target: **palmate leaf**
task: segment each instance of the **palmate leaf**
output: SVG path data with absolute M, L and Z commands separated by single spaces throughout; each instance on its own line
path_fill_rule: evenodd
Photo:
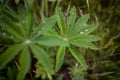
M 74 7 L 72 7 L 70 11 L 70 16 L 68 17 L 67 22 L 68 26 L 72 26 L 71 27 L 74 25 L 76 18 L 77 14 L 76 13 L 76 8 Z
M 36 39 L 38 37 L 42 34 L 43 34 L 51 29 L 54 25 L 56 21 L 56 16 L 53 16 L 49 18 L 45 21 L 45 23 L 38 25 L 34 32 L 33 33 L 31 37 L 32 39 Z
M 24 80 L 24 79 L 26 75 L 26 73 L 28 73 L 30 69 L 31 63 L 31 58 L 30 53 L 28 47 L 29 46 L 25 46 L 20 54 L 19 59 L 20 68 L 19 66 L 19 72 L 17 76 L 17 80 Z
M 65 54 L 65 49 L 67 48 L 63 47 L 59 47 L 58 51 L 57 49 L 56 59 L 55 72 L 57 72 L 61 67 L 63 63 Z
M 40 63 L 46 70 L 47 71 L 49 72 L 47 73 L 53 73 L 52 64 L 52 63 L 47 53 L 41 48 L 37 45 L 35 45 L 31 44 L 30 47 L 34 55 Z
M 49 36 L 45 35 L 47 36 L 43 36 L 36 40 L 37 43 L 41 45 L 50 46 L 69 46 L 69 44 L 64 40 L 58 36 Z
M 66 31 L 66 24 L 65 17 L 60 8 L 56 8 L 57 21 L 58 26 L 60 30 L 60 32 L 63 36 Z
M 81 54 L 73 47 L 68 47 L 69 50 L 74 58 L 80 63 L 83 68 L 87 68 L 87 65 L 82 55 L 83 54 Z
M 18 54 L 22 47 L 22 45 L 20 44 L 17 44 L 10 46 L 7 50 L 0 55 L 0 70 L 4 68 L 8 62 L 9 62 Z

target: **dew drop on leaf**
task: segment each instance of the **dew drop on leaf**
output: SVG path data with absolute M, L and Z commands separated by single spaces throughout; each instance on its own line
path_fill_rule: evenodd
M 83 34 L 83 32 L 80 32 L 80 34 Z
M 15 36 L 10 36 L 11 39 L 15 38 L 13 37 Z
M 4 32 L 3 35 L 4 36 L 7 34 Z
M 87 29 L 84 31 L 89 31 Z
M 25 23 L 24 19 L 22 22 L 23 23 Z

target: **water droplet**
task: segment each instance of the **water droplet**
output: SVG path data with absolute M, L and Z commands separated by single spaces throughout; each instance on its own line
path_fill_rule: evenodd
M 15 36 L 10 36 L 11 39 L 15 38 L 13 37 Z
M 80 32 L 80 34 L 83 34 L 83 32 Z
M 4 36 L 7 34 L 4 32 L 3 35 Z
M 89 31 L 87 29 L 84 31 Z
M 23 20 L 22 23 L 25 23 L 25 20 Z

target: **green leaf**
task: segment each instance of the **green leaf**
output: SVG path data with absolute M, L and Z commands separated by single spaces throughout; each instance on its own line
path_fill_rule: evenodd
M 50 46 L 69 46 L 69 44 L 64 40 L 58 36 L 43 36 L 41 37 L 37 40 L 35 41 L 41 45 Z
M 75 22 L 76 18 L 76 8 L 74 7 L 72 7 L 70 13 L 70 15 L 67 20 L 69 20 L 67 22 L 69 27 L 70 25 L 72 27 Z
M 100 40 L 101 38 L 97 36 L 93 35 L 86 35 L 82 34 L 77 36 L 71 37 L 71 39 L 69 39 L 69 41 L 74 42 L 82 41 L 91 42 Z
M 34 18 L 33 11 L 31 10 L 29 10 L 27 14 L 26 25 L 27 23 L 26 27 L 27 27 L 28 36 L 30 36 L 31 33 L 34 25 Z
M 17 38 L 21 40 L 23 40 L 24 39 L 22 35 L 20 33 L 22 32 L 19 32 L 19 30 L 18 26 L 13 23 L 13 22 L 5 20 L 7 19 L 2 18 L 2 20 L 0 20 L 1 23 L 2 21 L 2 23 L 7 31 Z
M 8 6 L 6 6 L 5 9 L 2 9 L 2 15 L 10 19 L 11 20 L 12 18 L 12 22 L 14 20 L 18 20 L 17 14 L 18 16 L 18 14 Z
M 31 63 L 31 58 L 29 50 L 27 46 L 26 45 L 20 54 L 19 58 L 19 62 L 20 66 L 18 75 L 17 76 L 17 80 L 24 80 L 24 79 L 26 75 L 26 73 L 28 73 L 30 69 Z
M 87 65 L 83 56 L 82 57 L 82 53 L 81 55 L 74 47 L 69 47 L 68 46 L 69 50 L 75 59 L 80 63 L 83 68 L 87 68 Z
M 59 49 L 57 51 L 56 59 L 55 72 L 59 71 L 59 70 L 61 67 L 63 63 L 65 54 L 65 49 L 67 48 L 63 47 L 59 47 Z
M 34 0 L 26 0 L 26 1 L 31 8 L 32 6 L 32 5 L 34 2 Z
M 20 44 L 17 44 L 10 46 L 7 50 L 0 55 L 0 70 L 4 68 L 8 62 L 9 62 L 18 54 L 22 47 L 22 45 Z
M 84 14 L 86 15 L 80 16 L 82 17 L 78 19 L 76 23 L 76 26 L 82 26 L 86 24 L 89 18 L 89 14 Z
M 9 0 L 1 0 L 0 3 L 1 1 L 0 7 L 1 9 L 5 7 L 7 4 Z
M 77 41 L 73 42 L 69 42 L 75 46 L 79 47 L 88 48 L 92 49 L 97 50 L 97 47 L 91 43 L 90 42 L 82 41 Z
M 17 5 L 20 1 L 21 0 L 15 0 L 15 2 Z
M 91 24 L 93 25 L 86 25 L 77 27 L 79 28 L 76 27 L 77 32 L 81 33 L 82 32 L 84 34 L 88 34 L 95 30 L 97 28 L 95 24 Z
M 65 17 L 60 8 L 56 8 L 57 21 L 58 26 L 62 35 L 64 35 L 64 34 L 66 31 L 66 24 Z
M 46 70 L 47 71 L 50 73 L 53 73 L 52 64 L 51 60 L 46 52 L 41 48 L 37 45 L 30 45 L 30 47 L 34 55 L 41 64 Z
M 56 16 L 53 16 L 49 18 L 45 21 L 45 23 L 38 25 L 34 32 L 32 36 L 32 39 L 34 39 L 38 37 L 42 34 L 43 34 L 51 29 L 54 25 L 56 21 Z
M 18 13 L 19 11 L 18 19 L 19 17 L 19 23 L 16 24 L 19 26 L 19 27 L 22 35 L 26 38 L 27 37 L 26 33 L 27 29 L 25 28 L 27 28 L 26 23 L 26 13 L 23 7 L 24 6 L 19 6 Z

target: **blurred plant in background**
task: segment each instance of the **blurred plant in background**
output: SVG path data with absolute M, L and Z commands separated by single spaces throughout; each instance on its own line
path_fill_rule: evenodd
M 17 55 L 11 62 L 5 61 L 4 65 L 8 64 L 4 69 L 0 71 L 0 80 L 15 80 L 16 76 L 20 76 L 24 76 L 26 80 L 38 80 L 40 79 L 45 80 L 49 79 L 50 80 L 88 80 L 120 80 L 120 72 L 119 74 L 120 68 L 120 49 L 119 51 L 120 45 L 120 26 L 119 28 L 120 22 L 120 0 L 108 0 L 110 1 L 102 0 L 46 0 L 0 0 L 0 12 L 1 16 L 0 21 L 0 56 L 7 48 L 11 45 L 25 42 L 29 43 L 28 39 L 32 40 L 32 43 L 26 45 L 31 48 L 21 50 L 16 54 L 21 54 L 26 53 L 25 51 L 29 52 L 29 54 L 33 57 L 29 57 L 32 59 L 31 64 L 31 70 L 28 71 L 29 67 L 24 70 L 25 64 L 23 60 L 29 58 L 27 54 L 21 55 Z M 87 48 L 97 49 L 91 44 L 86 43 L 88 42 L 100 40 L 100 38 L 94 35 L 93 38 L 88 37 L 90 32 L 95 35 L 99 35 L 102 39 L 98 42 L 93 42 L 98 47 L 98 50 L 92 50 Z M 22 27 L 27 25 L 31 26 L 30 35 L 28 34 L 25 35 L 24 32 L 29 33 L 26 29 L 22 28 L 16 29 L 16 27 L 20 26 Z M 75 28 L 77 24 L 78 25 L 92 27 L 92 30 L 86 27 L 82 29 L 83 28 Z M 85 31 L 86 29 L 91 31 L 82 36 L 79 34 L 83 34 L 79 32 Z M 39 56 L 39 57 L 35 56 L 41 51 L 41 55 L 44 56 L 43 58 Z M 10 25 L 14 26 L 12 30 L 8 27 L 6 30 L 5 26 L 10 26 Z M 0 64 L 4 63 L 2 59 L 6 59 L 2 56 L 1 59 Z M 88 25 L 91 24 L 97 24 L 97 30 L 95 25 Z M 46 26 L 46 27 L 42 29 L 42 26 Z M 11 49 L 11 53 L 15 49 Z M 8 49 L 8 51 L 4 53 L 10 53 Z M 20 70 L 20 67 L 23 67 L 22 70 Z M 20 22 L 20 25 L 16 24 Z M 41 31 L 38 35 L 38 31 Z M 74 41 L 78 39 L 78 42 Z M 16 35 L 11 35 L 11 33 L 14 34 Z M 89 22 L 86 24 L 87 20 Z M 92 32 L 95 28 L 96 30 Z M 80 53 L 82 55 L 77 55 Z M 19 70 L 19 75 L 17 74 Z M 54 17 L 50 17 L 54 15 Z M 57 23 L 54 22 L 57 21 Z M 85 13 L 90 13 L 88 14 Z M 90 20 L 89 18 L 90 15 Z M 34 24 L 33 22 L 34 19 Z

